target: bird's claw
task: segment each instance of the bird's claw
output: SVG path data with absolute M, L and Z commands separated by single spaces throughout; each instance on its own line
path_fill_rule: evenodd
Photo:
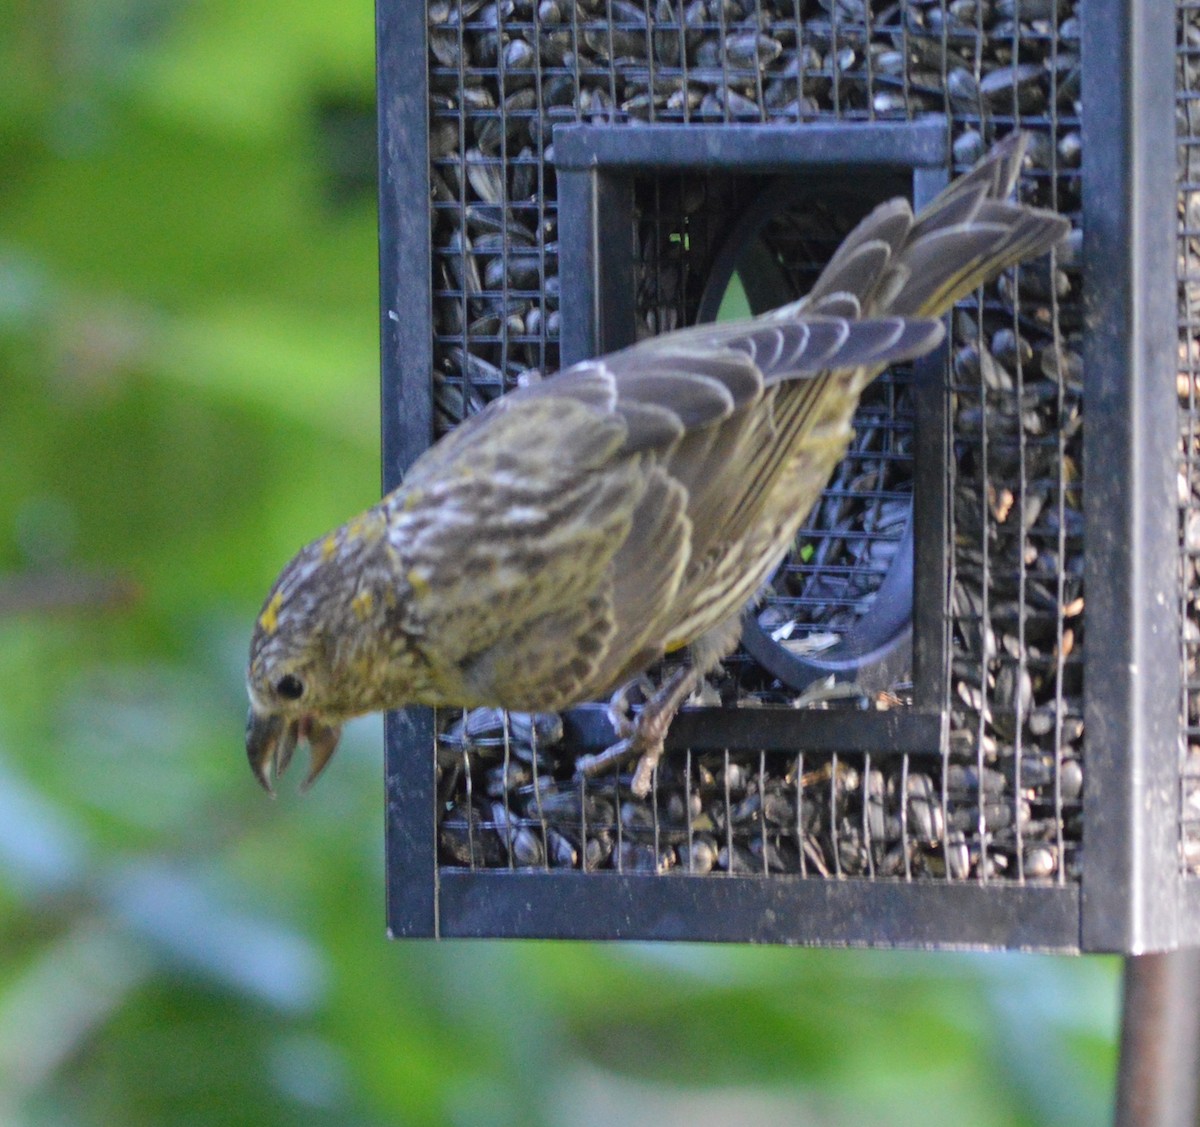
M 632 751 L 630 738 L 622 738 L 601 752 L 577 757 L 575 763 L 575 780 L 594 777 L 602 773 L 607 768 L 628 758 Z
M 608 718 L 618 738 L 623 740 L 632 738 L 635 734 L 637 726 L 637 716 L 634 711 L 635 697 L 641 697 L 640 703 L 650 700 L 654 692 L 654 686 L 649 677 L 643 674 L 625 683 L 611 697 L 607 707 Z

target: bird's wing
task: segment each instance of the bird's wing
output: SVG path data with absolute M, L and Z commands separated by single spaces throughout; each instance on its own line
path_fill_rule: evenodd
M 751 320 L 729 325 L 709 326 L 664 340 L 651 341 L 572 369 L 510 397 L 509 410 L 527 411 L 526 402 L 558 403 L 578 399 L 605 411 L 625 427 L 625 438 L 613 460 L 640 457 L 644 489 L 626 536 L 608 567 L 619 644 L 604 654 L 594 672 L 596 689 L 611 689 L 629 669 L 643 668 L 674 643 L 680 610 L 695 601 L 690 594 L 680 603 L 680 592 L 729 562 L 729 547 L 760 524 L 763 506 L 778 474 L 787 471 L 795 454 L 776 440 L 779 428 L 774 404 L 778 384 L 795 385 L 787 416 L 807 405 L 813 428 L 828 424 L 823 412 L 830 368 L 852 372 L 925 352 L 942 338 L 941 322 L 893 318 L 859 321 L 841 317 L 815 315 L 785 323 Z M 831 441 L 840 452 L 850 432 L 840 417 Z M 607 381 L 612 397 L 599 393 Z
M 780 432 L 833 427 L 842 445 L 848 437 L 847 426 L 864 373 L 873 374 L 886 365 L 923 354 L 938 344 L 944 334 L 941 321 L 892 317 L 863 320 L 817 315 L 803 315 L 790 321 L 754 320 L 701 327 L 678 338 L 658 338 L 609 357 L 604 362 L 615 372 L 620 400 L 652 393 L 651 406 L 671 413 L 683 423 L 688 413 L 686 398 L 694 370 L 730 389 L 734 409 L 723 415 L 713 412 L 699 425 L 684 425 L 685 437 L 668 452 L 664 465 L 688 493 L 687 513 L 693 524 L 693 562 L 701 558 L 713 543 L 738 537 L 755 524 L 765 497 L 795 451 L 793 443 L 777 441 Z M 845 383 L 845 395 L 829 396 L 831 381 Z M 786 403 L 778 404 L 777 388 L 787 383 Z M 654 380 L 645 379 L 647 369 L 657 374 Z
M 514 392 L 472 419 L 464 442 L 453 432 L 415 463 L 394 497 L 389 525 L 416 630 L 435 635 L 445 678 L 461 677 L 459 695 L 518 708 L 557 708 L 582 698 L 597 684 L 596 669 L 615 665 L 639 638 L 623 628 L 669 605 L 681 580 L 690 549 L 684 490 L 664 473 L 652 451 L 670 450 L 685 428 L 676 416 L 635 399 L 618 411 L 612 375 L 598 368 Z M 613 559 L 632 537 L 640 546 L 634 567 L 613 569 Z M 729 410 L 719 396 L 696 410 Z

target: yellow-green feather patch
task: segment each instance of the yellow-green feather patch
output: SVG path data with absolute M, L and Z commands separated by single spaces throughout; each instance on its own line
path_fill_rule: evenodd
M 260 615 L 259 622 L 260 627 L 269 635 L 273 635 L 278 628 L 278 614 L 283 602 L 283 596 L 281 592 L 276 592 Z

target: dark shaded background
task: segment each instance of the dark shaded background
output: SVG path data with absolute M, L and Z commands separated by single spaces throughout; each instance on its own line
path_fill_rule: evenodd
M 1112 961 L 1019 957 L 524 943 L 388 944 L 383 934 L 381 736 L 377 721 L 356 724 L 314 794 L 265 800 L 244 764 L 242 663 L 250 625 L 274 573 L 296 547 L 375 499 L 378 473 L 372 8 L 333 0 L 0 0 L 0 720 L 0 1123 L 15 1125 L 112 1124 L 596 1124 L 651 1119 L 661 1124 L 1087 1125 L 1105 1120 L 1113 1067 L 1116 983 Z

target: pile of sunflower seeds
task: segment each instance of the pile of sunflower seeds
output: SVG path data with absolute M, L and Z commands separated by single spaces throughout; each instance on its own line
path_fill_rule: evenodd
M 1020 190 L 1026 200 L 1079 215 L 1079 29 L 1075 4 L 1063 0 L 640 0 L 429 0 L 431 186 L 433 199 L 436 402 L 442 431 L 513 386 L 527 370 L 558 367 L 558 237 L 552 136 L 558 122 L 713 122 L 907 120 L 926 113 L 946 114 L 956 174 L 970 167 L 995 139 L 1019 127 L 1033 135 Z M 1005 276 L 955 316 L 949 411 L 952 444 L 949 614 L 952 655 L 945 690 L 952 710 L 948 770 L 938 758 L 916 770 L 905 757 L 790 757 L 736 757 L 732 779 L 721 764 L 694 756 L 690 775 L 673 758 L 660 770 L 658 800 L 648 804 L 659 845 L 678 829 L 671 795 L 698 813 L 717 847 L 713 865 L 737 872 L 739 849 L 761 854 L 756 871 L 772 871 L 771 848 L 795 861 L 788 871 L 1066 880 L 1076 876 L 1082 782 L 1082 517 L 1079 478 L 1082 413 L 1079 231 L 1053 259 Z M 571 778 L 569 750 L 539 744 L 550 793 L 528 779 L 484 778 L 497 762 L 467 740 L 468 767 L 444 771 L 457 780 L 441 827 L 447 864 L 558 864 L 571 855 L 549 832 L 573 843 L 575 865 L 616 865 L 639 838 L 627 791 L 588 783 L 597 846 L 545 819 L 545 800 L 588 809 Z M 721 233 L 748 197 L 744 181 L 718 176 L 640 180 L 636 185 L 639 313 L 645 334 L 691 324 Z M 801 812 L 788 825 L 755 815 L 744 839 L 704 803 L 728 785 L 731 802 L 777 795 Z M 730 664 L 736 687 L 719 686 L 723 699 L 746 705 L 794 700 L 797 692 L 750 670 L 748 660 Z M 888 827 L 914 825 L 912 789 L 930 788 L 939 816 L 903 842 Z M 795 617 L 802 631 L 835 634 L 844 622 L 811 604 Z M 543 861 L 511 852 L 520 829 L 530 829 Z M 870 505 L 837 509 L 832 521 L 848 533 Z M 895 476 L 883 484 L 899 498 L 884 524 L 896 527 L 906 484 Z M 814 787 L 825 796 L 806 825 L 805 803 Z M 787 620 L 767 620 L 772 632 L 789 633 Z M 842 494 L 863 476 L 845 471 Z
M 575 753 L 564 744 L 562 720 L 554 714 L 529 715 L 482 708 L 458 717 L 439 737 L 438 770 L 440 797 L 439 853 L 442 864 L 459 868 L 572 869 L 662 873 L 957 879 L 1010 876 L 1018 867 L 1028 880 L 1054 876 L 1064 843 L 1035 801 L 1026 797 L 1015 810 L 1008 796 L 1013 780 L 998 768 L 951 763 L 943 773 L 938 762 L 906 756 L 875 759 L 868 755 L 816 756 L 778 753 L 689 753 L 668 757 L 660 765 L 648 800 L 633 798 L 628 770 L 588 780 L 573 777 Z M 1076 774 L 1065 784 L 1079 787 Z

